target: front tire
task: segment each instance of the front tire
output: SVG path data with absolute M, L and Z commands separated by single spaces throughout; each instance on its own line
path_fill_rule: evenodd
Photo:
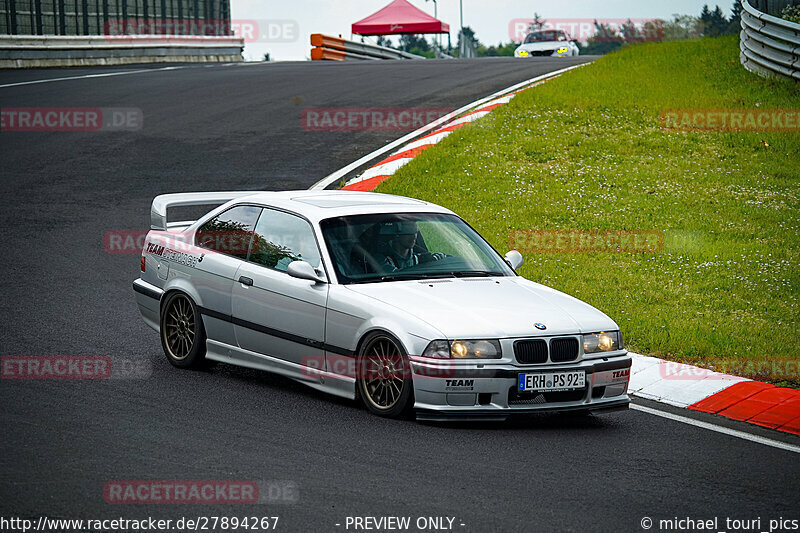
M 358 355 L 358 390 L 362 401 L 369 411 L 379 416 L 390 418 L 406 418 L 411 414 L 414 403 L 412 372 L 408 358 L 398 341 L 386 333 L 378 332 L 366 336 Z
M 162 307 L 160 326 L 160 335 L 164 352 L 169 362 L 174 366 L 180 368 L 195 368 L 201 365 L 205 359 L 206 349 L 206 339 L 202 319 L 195 304 L 186 294 L 179 292 L 169 294 Z

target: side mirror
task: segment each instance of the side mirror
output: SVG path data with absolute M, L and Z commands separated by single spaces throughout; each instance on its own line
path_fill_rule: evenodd
M 328 281 L 321 276 L 320 276 L 308 262 L 304 261 L 292 261 L 287 268 L 287 273 L 291 276 L 295 278 L 311 281 L 318 283 L 325 283 Z
M 523 264 L 524 260 L 522 254 L 516 250 L 510 250 L 504 257 L 506 262 L 516 271 Z

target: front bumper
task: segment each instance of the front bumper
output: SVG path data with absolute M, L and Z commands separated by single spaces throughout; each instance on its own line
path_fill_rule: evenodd
M 559 52 L 556 50 L 542 50 L 544 51 L 520 52 L 515 52 L 515 57 L 520 58 L 547 57 L 565 57 L 569 56 L 569 52 Z
M 434 360 L 416 357 L 411 358 L 417 418 L 429 420 L 472 419 L 504 419 L 514 414 L 553 412 L 588 412 L 606 410 L 626 409 L 630 402 L 627 392 L 632 362 L 630 357 L 626 353 L 612 357 L 579 361 L 566 364 L 520 365 L 507 363 L 475 362 L 456 364 L 450 360 Z M 582 370 L 586 372 L 586 388 L 571 391 L 538 393 L 517 391 L 519 374 Z

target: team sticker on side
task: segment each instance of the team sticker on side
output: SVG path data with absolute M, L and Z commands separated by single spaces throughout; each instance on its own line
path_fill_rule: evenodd
M 146 252 L 151 254 L 160 256 L 164 259 L 182 265 L 192 268 L 195 268 L 200 261 L 201 263 L 205 253 L 198 256 L 170 249 L 154 243 L 148 243 L 147 246 Z

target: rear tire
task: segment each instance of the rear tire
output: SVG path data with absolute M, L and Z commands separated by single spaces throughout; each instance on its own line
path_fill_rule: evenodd
M 186 294 L 179 292 L 173 292 L 168 295 L 162 307 L 160 326 L 160 335 L 164 352 L 169 362 L 174 366 L 180 368 L 195 368 L 201 366 L 205 359 L 206 351 L 206 339 L 202 319 L 195 304 Z
M 376 332 L 368 335 L 364 340 L 358 355 L 358 365 L 357 388 L 362 401 L 369 411 L 379 416 L 390 418 L 407 418 L 413 411 L 414 400 L 412 374 L 409 360 L 398 340 L 386 333 Z

